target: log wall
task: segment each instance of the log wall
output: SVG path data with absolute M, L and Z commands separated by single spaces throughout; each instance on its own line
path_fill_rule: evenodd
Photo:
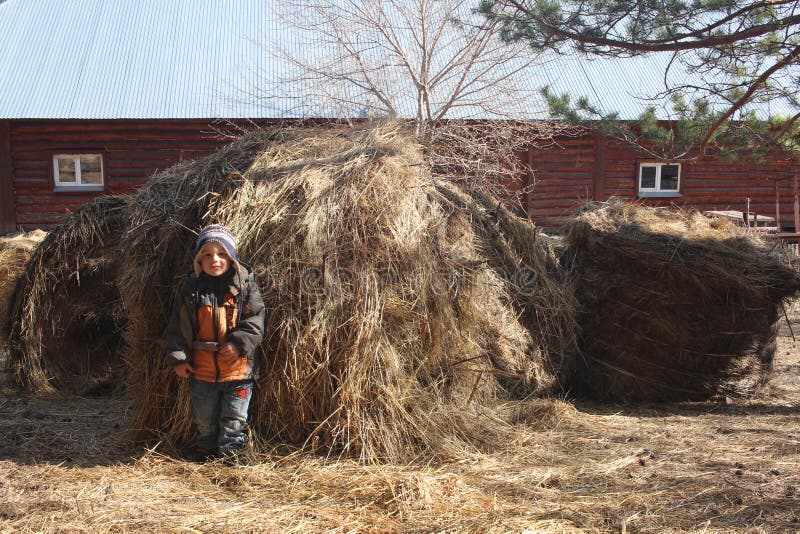
M 528 154 L 528 162 L 536 185 L 528 198 L 528 214 L 539 226 L 556 227 L 580 208 L 587 199 L 604 200 L 611 196 L 638 200 L 645 204 L 659 206 L 674 205 L 701 210 L 732 210 L 745 211 L 749 197 L 751 212 L 772 217 L 776 217 L 776 189 L 779 198 L 781 224 L 786 229 L 794 229 L 794 204 L 793 181 L 798 169 L 796 161 L 775 158 L 768 163 L 754 162 L 746 159 L 723 161 L 710 157 L 694 162 L 681 164 L 680 189 L 681 196 L 676 198 L 637 198 L 638 165 L 642 161 L 653 161 L 629 146 L 617 141 L 587 135 L 576 139 L 566 139 L 551 147 L 531 150 Z
M 180 161 L 196 159 L 212 153 L 232 140 L 219 130 L 237 131 L 235 127 L 201 120 L 103 120 L 89 121 L 51 120 L 10 121 L 10 144 L 17 228 L 27 231 L 37 228 L 50 229 L 61 220 L 65 214 L 98 195 L 129 193 L 142 184 L 154 173 L 167 168 Z M 104 155 L 105 190 L 101 192 L 54 192 L 53 155 L 58 153 L 99 153 Z
M 237 133 L 236 127 L 202 120 L 21 120 L 0 122 L 0 180 L 3 188 L 0 203 L 0 233 L 38 228 L 49 229 L 61 220 L 65 215 L 101 192 L 54 192 L 52 157 L 57 153 L 100 153 L 104 156 L 105 194 L 130 193 L 155 173 L 180 161 L 201 158 L 231 141 L 219 129 Z M 524 155 L 529 167 L 528 175 L 520 183 L 528 188 L 526 206 L 528 215 L 541 227 L 556 227 L 589 200 L 606 200 L 610 195 L 636 200 L 638 163 L 644 158 L 630 146 L 592 134 L 560 138 L 553 145 L 530 150 Z M 708 158 L 701 161 L 683 164 L 681 169 L 680 198 L 642 199 L 646 204 L 687 206 L 703 210 L 744 210 L 749 197 L 752 212 L 775 217 L 777 189 L 780 199 L 781 221 L 785 230 L 794 227 L 794 176 L 800 168 L 795 161 L 776 160 L 768 164 L 739 161 L 726 162 Z M 275 121 L 259 121 L 259 126 L 273 126 Z
M 13 168 L 11 156 L 10 133 L 10 123 L 7 121 L 0 121 L 0 234 L 10 233 L 15 231 L 16 227 L 14 190 L 12 181 L 13 173 Z
M 559 139 L 557 143 L 549 147 L 533 149 L 528 153 L 528 162 L 530 169 L 528 204 L 528 215 L 538 224 L 545 226 L 555 226 L 572 214 L 583 204 L 595 197 L 595 176 L 597 164 L 597 140 L 591 136 L 584 137 Z

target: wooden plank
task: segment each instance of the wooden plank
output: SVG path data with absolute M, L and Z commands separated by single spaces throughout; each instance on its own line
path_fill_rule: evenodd
M 735 210 L 707 210 L 702 213 L 707 216 L 727 219 L 738 222 L 758 221 L 763 222 L 775 222 L 774 217 L 759 214 L 753 211 L 746 211 L 746 212 Z
M 532 169 L 533 167 L 533 157 L 534 149 L 528 149 L 526 156 L 525 181 L 526 187 L 524 201 L 524 208 L 528 218 L 533 219 L 534 214 L 532 204 L 532 192 L 536 186 L 536 178 Z
M 0 121 L 0 234 L 11 233 L 16 231 L 16 225 L 15 202 L 13 180 L 13 169 L 11 151 L 11 130 L 9 121 Z
M 32 230 L 43 225 L 56 224 L 62 221 L 69 212 L 66 208 L 63 212 L 53 213 L 44 213 L 20 214 L 18 224 L 25 227 L 23 228 L 27 231 Z
M 230 135 L 221 135 L 230 132 L 235 138 L 258 127 L 269 129 L 292 121 L 257 121 L 253 123 L 246 121 L 240 121 L 237 126 L 220 125 L 212 121 L 199 119 L 175 120 L 160 120 L 152 119 L 130 120 L 124 119 L 114 120 L 42 120 L 16 121 L 15 130 L 21 140 L 36 139 L 44 136 L 58 139 L 62 136 L 73 137 L 86 133 L 98 133 L 127 136 L 128 139 L 135 139 L 149 135 L 157 135 L 165 137 L 188 134 L 194 136 L 198 134 L 205 139 L 211 139 L 226 145 L 232 140 Z
M 800 231 L 800 199 L 798 196 L 798 175 L 794 173 L 793 179 L 794 217 L 794 228 L 795 232 Z
M 605 135 L 599 132 L 595 136 L 595 171 L 594 182 L 593 199 L 601 202 L 606 200 L 605 184 L 606 178 L 606 156 L 607 152 Z

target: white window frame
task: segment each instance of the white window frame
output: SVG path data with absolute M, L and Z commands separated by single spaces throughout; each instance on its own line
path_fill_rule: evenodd
M 98 153 L 82 153 L 78 154 L 64 153 L 53 155 L 54 191 L 73 191 L 77 190 L 84 191 L 101 191 L 105 190 L 105 181 L 104 158 L 102 154 Z M 100 157 L 100 162 L 101 184 L 83 184 L 81 178 L 81 157 Z M 61 182 L 59 174 L 59 160 L 73 159 L 75 166 L 76 182 Z
M 677 197 L 681 196 L 681 164 L 674 162 L 639 162 L 637 186 L 639 197 Z M 664 166 L 677 166 L 678 170 L 678 181 L 676 189 L 661 189 L 661 171 Z M 642 188 L 642 178 L 643 168 L 656 168 L 656 176 L 655 187 L 651 188 Z

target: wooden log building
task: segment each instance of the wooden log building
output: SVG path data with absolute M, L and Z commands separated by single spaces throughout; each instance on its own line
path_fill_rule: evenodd
M 580 137 L 561 139 L 555 146 L 527 151 L 531 190 L 526 200 L 528 214 L 538 224 L 547 227 L 556 226 L 587 200 L 603 201 L 613 196 L 659 206 L 675 205 L 742 219 L 742 224 L 763 227 L 774 227 L 776 231 L 794 232 L 800 225 L 800 198 L 798 194 L 798 178 L 800 161 L 783 156 L 774 157 L 767 163 L 748 160 L 725 161 L 712 156 L 689 162 L 661 161 L 644 156 L 631 145 L 599 135 L 588 134 Z
M 293 41 L 268 1 L 242 0 L 232 10 L 222 2 L 183 0 L 143 0 L 133 3 L 98 0 L 67 0 L 63 2 L 4 1 L 0 6 L 0 136 L 0 233 L 52 228 L 65 214 L 98 194 L 130 193 L 156 171 L 188 159 L 205 156 L 231 140 L 218 132 L 229 123 L 271 125 L 298 118 L 290 111 L 296 96 L 281 101 L 256 99 L 254 88 L 266 77 L 276 77 L 286 66 L 264 52 L 263 44 L 278 36 L 284 45 Z M 520 184 L 528 186 L 525 201 L 528 215 L 541 227 L 556 227 L 586 201 L 618 196 L 658 205 L 676 204 L 747 219 L 790 232 L 800 229 L 800 209 L 798 205 L 798 161 L 776 158 L 769 163 L 725 162 L 711 157 L 687 164 L 647 159 L 628 145 L 590 132 L 583 136 L 558 138 L 550 147 L 531 149 L 526 155 L 529 171 Z M 560 84 L 577 95 L 598 94 L 608 109 L 618 109 L 631 118 L 639 113 L 631 93 L 610 86 L 608 80 L 631 80 L 634 68 L 638 79 L 659 78 L 664 65 L 645 59 L 633 64 L 624 62 L 580 64 L 561 59 L 556 70 L 541 70 L 542 81 L 528 80 L 531 94 L 547 82 L 557 91 Z

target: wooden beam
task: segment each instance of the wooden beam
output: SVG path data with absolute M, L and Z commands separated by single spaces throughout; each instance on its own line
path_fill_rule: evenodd
M 529 148 L 527 152 L 527 166 L 525 174 L 525 190 L 524 194 L 525 210 L 527 217 L 531 220 L 533 220 L 533 216 L 532 195 L 535 191 L 536 183 L 533 169 L 534 159 L 534 152 L 535 148 Z
M 776 226 L 779 232 L 782 231 L 781 220 L 780 192 L 779 191 L 779 182 L 777 178 L 774 180 L 775 186 L 775 216 Z
M 751 223 L 749 219 L 750 215 L 750 206 L 751 202 L 750 197 L 746 197 L 746 208 L 743 215 L 744 223 L 745 227 L 750 227 Z
M 800 232 L 800 199 L 798 196 L 798 175 L 794 173 L 793 178 L 793 186 L 794 208 L 794 232 Z
M 605 184 L 606 176 L 606 136 L 599 132 L 594 136 L 595 142 L 595 166 L 594 177 L 593 200 L 601 202 L 606 200 Z
M 13 172 L 10 135 L 10 121 L 0 121 L 0 234 L 12 233 L 16 231 L 16 225 L 15 202 L 13 182 Z

